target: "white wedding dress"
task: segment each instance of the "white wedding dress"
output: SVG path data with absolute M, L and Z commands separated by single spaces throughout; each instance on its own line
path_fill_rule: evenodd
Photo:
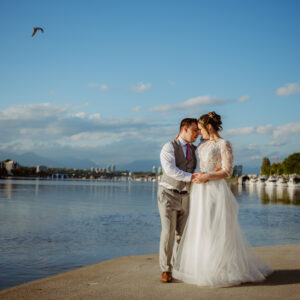
M 261 281 L 272 272 L 271 268 L 255 254 L 248 245 L 242 233 L 238 223 L 238 204 L 229 187 L 225 180 L 218 180 L 210 181 L 204 184 L 192 184 L 190 198 L 190 208 L 189 217 L 179 247 L 173 270 L 173 277 L 188 283 L 204 286 L 222 287 L 236 285 L 245 282 Z M 197 166 L 203 172 L 214 172 L 221 167 L 230 177 L 233 170 L 233 153 L 231 143 L 221 138 L 216 141 L 206 141 L 200 144 L 196 150 L 197 162 Z

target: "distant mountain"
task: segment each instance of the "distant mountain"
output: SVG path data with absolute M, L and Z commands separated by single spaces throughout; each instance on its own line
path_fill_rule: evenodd
M 136 160 L 130 163 L 117 165 L 117 170 L 126 170 L 136 172 L 147 172 L 152 171 L 152 167 L 154 166 L 158 167 L 161 165 L 159 159 L 155 160 Z
M 147 172 L 151 171 L 153 166 L 157 167 L 161 166 L 160 161 L 159 159 L 155 160 L 136 160 L 130 163 L 117 165 L 117 170 L 126 170 L 135 172 L 139 172 L 139 171 L 143 172 Z M 243 174 L 259 174 L 260 170 L 260 166 L 243 166 Z
M 0 161 L 7 159 L 10 159 L 16 161 L 23 166 L 27 166 L 46 165 L 47 167 L 68 168 L 88 169 L 92 167 L 98 167 L 93 161 L 85 159 L 79 159 L 72 157 L 62 157 L 54 159 L 43 157 L 31 152 L 26 153 L 22 154 L 10 153 L 0 151 Z
M 29 166 L 44 165 L 48 167 L 68 168 L 85 169 L 89 169 L 92 167 L 101 167 L 96 164 L 92 161 L 87 159 L 79 159 L 72 157 L 62 157 L 53 159 L 40 156 L 32 152 L 28 152 L 23 154 L 8 153 L 6 152 L 0 151 L 0 161 L 7 159 L 11 159 L 18 162 L 21 165 L 25 166 Z M 123 164 L 118 164 L 116 167 L 117 170 L 126 170 L 136 172 L 147 172 L 151 171 L 153 166 L 159 167 L 161 165 L 159 159 L 153 160 L 136 160 L 129 163 Z M 260 170 L 260 166 L 243 166 L 243 174 L 259 174 Z

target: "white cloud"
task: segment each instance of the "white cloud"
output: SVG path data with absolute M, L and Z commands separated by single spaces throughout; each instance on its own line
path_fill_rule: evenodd
M 247 95 L 243 95 L 245 96 L 242 96 L 236 100 L 238 100 L 238 102 L 246 102 L 251 100 L 251 98 Z
M 70 139 L 74 141 L 81 141 L 79 142 L 86 141 L 95 141 L 99 140 L 103 138 L 119 138 L 131 136 L 137 136 L 139 132 L 135 131 L 129 131 L 116 133 L 99 131 L 100 132 L 84 132 L 77 134 L 71 136 Z
M 104 118 L 98 113 L 90 113 L 82 111 L 76 111 L 77 106 L 68 106 L 70 107 L 42 104 L 33 104 L 21 106 L 12 106 L 0 112 L 0 138 L 1 142 L 0 149 L 1 151 L 21 153 L 25 151 L 30 151 L 35 152 L 41 156 L 52 158 L 65 155 L 90 159 L 100 162 L 127 162 L 139 159 L 156 159 L 159 157 L 160 145 L 172 139 L 176 134 L 178 130 L 178 124 L 169 124 L 164 120 L 148 120 L 144 118 L 132 118 L 120 119 Z M 21 117 L 23 111 L 23 117 L 16 120 L 16 114 Z M 41 114 L 43 118 L 37 116 Z
M 108 86 L 106 84 L 102 84 L 99 88 L 101 91 L 105 91 L 108 90 Z
M 0 112 L 0 139 L 3 144 L 12 141 L 19 141 L 26 144 L 32 143 L 34 141 L 42 141 L 46 143 L 53 141 L 64 143 L 69 139 L 71 140 L 83 138 L 93 140 L 104 136 L 112 142 L 115 137 L 119 138 L 126 135 L 133 136 L 138 132 L 141 139 L 151 139 L 158 135 L 162 139 L 169 131 L 165 129 L 169 126 L 150 122 L 143 118 L 130 118 L 116 119 L 110 118 L 106 119 L 102 117 L 100 113 L 89 113 L 82 111 L 73 112 L 79 106 L 61 106 L 45 103 L 41 104 L 32 104 L 20 106 L 12 106 Z M 177 128 L 174 131 L 174 135 Z
M 101 118 L 101 114 L 97 113 L 93 114 L 92 114 L 88 116 L 88 119 L 91 120 L 100 120 Z
M 141 82 L 139 83 L 133 87 L 132 86 L 132 91 L 138 93 L 140 93 L 150 89 L 152 86 L 152 84 L 150 83 L 145 83 Z
M 121 160 L 132 160 L 159 157 L 159 151 L 162 144 L 173 139 L 178 131 L 178 124 L 159 117 L 154 119 L 136 118 L 105 118 L 99 113 L 90 113 L 82 106 L 71 106 L 42 103 L 35 104 L 12 106 L 0 112 L 0 138 L 2 151 L 35 151 L 41 155 L 52 157 L 70 151 L 70 155 L 92 159 Z M 251 134 L 273 134 L 274 142 L 270 142 L 268 149 L 281 143 L 285 135 L 300 135 L 300 123 L 291 123 L 275 127 L 271 125 L 255 126 L 229 129 L 224 132 L 231 136 L 237 136 Z M 237 152 L 238 161 L 247 162 L 250 157 L 257 155 L 266 155 L 259 152 L 259 145 L 255 146 L 252 139 L 253 144 L 247 145 L 243 148 L 243 153 Z M 186 103 L 187 107 L 194 107 L 194 99 Z M 136 112 L 141 108 L 137 107 Z M 264 141 L 264 146 L 268 142 Z M 238 141 L 243 139 L 234 139 Z
M 84 112 L 80 112 L 70 115 L 73 117 L 82 118 L 82 119 L 86 118 L 86 113 Z
M 105 84 L 93 83 L 89 83 L 88 86 L 90 88 L 99 88 L 100 91 L 106 91 L 110 88 Z
M 259 134 L 270 134 L 272 133 L 274 128 L 273 129 L 273 125 L 269 124 L 267 125 L 262 125 L 257 127 L 256 132 Z
M 247 135 L 250 134 L 255 133 L 255 127 L 251 126 L 250 127 L 234 128 L 226 130 L 224 132 L 226 135 L 231 136 Z
M 258 147 L 258 145 L 254 144 L 249 144 L 248 147 L 249 150 L 257 149 Z
M 37 120 L 44 119 L 55 116 L 57 117 L 64 113 L 68 111 L 69 107 L 68 105 L 60 106 L 48 103 L 42 103 L 40 104 L 36 104 L 20 105 L 12 106 L 3 111 L 0 111 L 0 120 Z
M 266 145 L 269 146 L 273 146 L 271 147 L 275 146 L 279 146 L 286 145 L 286 141 L 271 141 Z
M 291 95 L 300 93 L 300 84 L 296 83 L 289 83 L 284 86 L 279 88 L 276 90 L 276 94 L 279 96 L 289 96 Z
M 141 110 L 142 108 L 142 106 L 137 106 L 131 109 L 132 112 L 137 112 Z
M 258 155 L 252 155 L 254 156 L 250 156 L 249 159 L 250 160 L 261 160 L 262 158 L 262 156 Z
M 101 114 L 97 113 L 93 114 L 88 114 L 84 112 L 77 112 L 79 113 L 70 114 L 71 119 L 72 117 L 76 118 L 92 120 L 100 120 L 101 118 Z
M 269 135 L 273 135 L 273 138 L 277 139 L 278 138 L 282 136 L 300 135 L 300 123 L 289 123 L 287 124 L 286 124 L 275 127 L 271 124 L 258 126 L 257 127 L 251 126 L 247 127 L 237 128 L 228 129 L 224 131 L 224 134 L 228 136 L 235 136 L 252 134 L 257 133 L 255 134 Z
M 273 137 L 276 139 L 282 136 L 284 137 L 285 136 L 292 135 L 296 135 L 300 134 L 300 122 L 298 123 L 290 123 L 286 124 L 276 127 L 276 128 L 273 133 Z
M 218 105 L 222 105 L 229 102 L 231 102 L 234 100 L 218 98 L 210 96 L 198 96 L 200 97 L 191 98 L 183 102 L 175 104 L 157 106 L 150 108 L 150 111 L 158 111 L 163 112 L 177 110 L 194 108 L 198 107 L 202 107 Z

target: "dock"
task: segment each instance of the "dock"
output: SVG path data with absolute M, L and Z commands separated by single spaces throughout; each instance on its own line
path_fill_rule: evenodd
M 300 244 L 292 244 L 284 245 L 261 247 L 254 248 L 255 252 L 273 268 L 274 272 L 265 281 L 256 283 L 246 283 L 239 286 L 223 288 L 200 287 L 176 281 L 171 283 L 161 283 L 157 254 L 120 257 L 56 275 L 27 283 L 0 291 L 0 299 L 33 299 L 82 299 L 121 300 L 148 299 L 177 300 L 182 299 L 186 300 L 195 299 L 249 300 L 256 299 L 300 299 Z

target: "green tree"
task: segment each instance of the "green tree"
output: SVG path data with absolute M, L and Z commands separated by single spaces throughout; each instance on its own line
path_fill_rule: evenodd
M 6 169 L 5 168 L 1 166 L 0 169 L 0 178 L 3 176 L 4 177 L 8 175 Z
M 279 175 L 283 175 L 284 174 L 284 170 L 283 165 L 282 163 L 278 163 L 277 170 L 277 174 Z
M 292 174 L 297 173 L 295 174 L 300 174 L 300 153 L 298 152 L 299 153 L 295 153 L 287 157 L 282 163 L 283 169 L 285 174 Z
M 270 168 L 271 164 L 269 159 L 266 157 L 264 157 L 262 161 L 261 170 L 260 174 L 261 173 L 263 175 L 269 175 L 270 173 Z
M 282 175 L 284 172 L 283 168 L 281 163 L 273 163 L 270 167 L 270 173 L 273 175 Z
M 277 165 L 278 164 L 275 163 L 271 164 L 270 169 L 270 174 L 274 175 L 277 174 Z

